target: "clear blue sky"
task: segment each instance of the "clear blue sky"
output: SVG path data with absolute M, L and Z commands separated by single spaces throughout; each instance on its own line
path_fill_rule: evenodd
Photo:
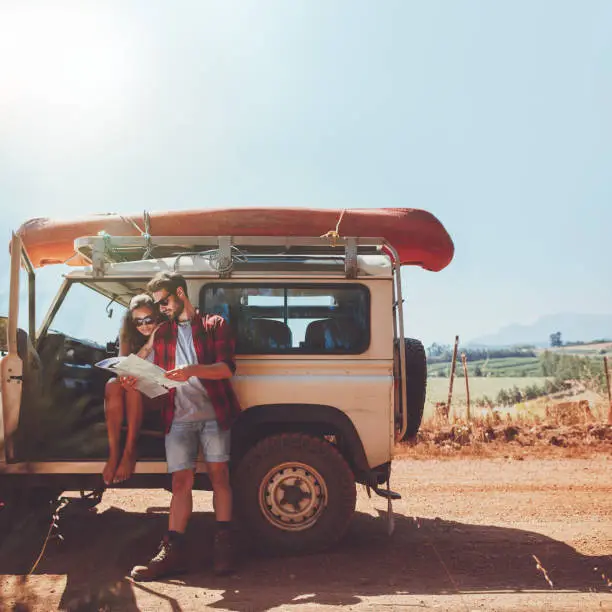
M 465 341 L 513 322 L 528 323 L 544 314 L 565 311 L 603 313 L 612 311 L 609 235 L 612 227 L 612 35 L 611 1 L 413 2 L 406 0 L 377 2 L 352 0 L 119 2 L 20 2 L 0 4 L 0 200 L 2 204 L 2 239 L 7 243 L 11 229 L 30 217 L 245 205 L 283 205 L 325 207 L 405 206 L 429 209 L 444 222 L 456 243 L 456 258 L 447 270 L 437 274 L 415 269 L 406 270 L 407 332 L 426 341 L 451 342 L 457 332 Z M 0 311 L 6 311 L 8 255 L 1 249 Z M 52 273 L 45 271 L 40 292 L 45 296 L 55 284 Z

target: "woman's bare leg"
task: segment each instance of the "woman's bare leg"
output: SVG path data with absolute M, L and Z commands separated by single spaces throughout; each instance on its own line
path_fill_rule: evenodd
M 113 481 L 121 456 L 120 442 L 121 434 L 121 427 L 123 422 L 124 412 L 124 392 L 122 387 L 117 379 L 112 379 L 107 382 L 105 389 L 105 415 L 107 427 L 109 448 L 109 458 L 105 465 L 103 472 L 103 481 L 108 485 Z
M 137 450 L 136 446 L 139 435 L 142 422 L 143 412 L 143 403 L 142 394 L 135 389 L 131 388 L 125 392 L 125 398 L 127 417 L 127 434 L 126 443 L 122 459 L 116 471 L 113 481 L 117 483 L 128 479 L 132 474 L 135 466 L 137 455 Z

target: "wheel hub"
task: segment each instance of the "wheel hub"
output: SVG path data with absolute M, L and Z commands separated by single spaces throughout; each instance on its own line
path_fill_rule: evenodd
M 276 466 L 266 474 L 260 486 L 259 497 L 260 508 L 268 521 L 276 527 L 288 531 L 299 531 L 311 527 L 319 518 L 327 503 L 327 490 L 325 482 L 319 473 L 310 466 L 296 462 L 292 462 Z

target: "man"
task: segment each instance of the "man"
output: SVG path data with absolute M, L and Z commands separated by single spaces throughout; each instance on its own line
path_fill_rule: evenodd
M 134 567 L 131 575 L 134 580 L 153 580 L 183 572 L 186 568 L 184 535 L 192 512 L 192 493 L 198 445 L 202 448 L 213 490 L 213 501 L 217 527 L 214 540 L 214 569 L 217 574 L 230 573 L 232 563 L 230 525 L 232 514 L 232 495 L 229 476 L 230 427 L 241 410 L 229 380 L 235 371 L 234 342 L 229 326 L 221 316 L 198 313 L 188 298 L 186 281 L 181 275 L 162 272 L 156 275 L 147 286 L 160 310 L 169 320 L 157 330 L 154 342 L 155 363 L 165 369 L 170 380 L 187 382 L 169 392 L 167 404 L 161 412 L 166 434 L 165 441 L 168 470 L 172 475 L 172 496 L 169 518 L 169 529 L 162 541 L 158 553 L 147 565 Z

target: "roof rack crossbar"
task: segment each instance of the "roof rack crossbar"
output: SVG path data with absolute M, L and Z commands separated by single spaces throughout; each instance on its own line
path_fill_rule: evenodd
M 148 260 L 155 257 L 155 249 L 177 249 L 183 254 L 191 249 L 194 253 L 216 249 L 215 262 L 221 278 L 230 277 L 233 267 L 233 250 L 246 251 L 243 255 L 248 256 L 248 249 L 255 249 L 258 256 L 267 253 L 272 255 L 277 254 L 279 250 L 303 249 L 319 257 L 345 258 L 345 275 L 349 278 L 355 278 L 358 272 L 357 255 L 362 252 L 378 251 L 387 244 L 384 238 L 372 237 L 339 237 L 332 239 L 316 237 L 214 236 L 157 236 L 152 239 L 153 249 L 145 236 L 111 236 L 107 234 L 99 236 L 82 237 L 75 240 L 74 245 L 77 252 L 92 262 L 93 273 L 95 277 L 104 276 L 106 263 L 124 262 L 126 253 L 142 250 L 143 256 L 149 248 Z

